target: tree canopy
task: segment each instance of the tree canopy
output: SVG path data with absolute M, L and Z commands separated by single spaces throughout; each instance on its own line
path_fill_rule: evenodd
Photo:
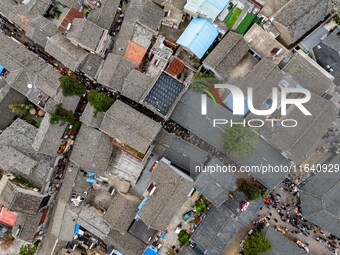
M 189 241 L 190 237 L 190 234 L 186 231 L 188 230 L 181 230 L 179 234 L 178 235 L 178 240 L 182 246 L 183 245 L 185 244 Z
M 114 103 L 114 99 L 113 99 L 106 95 L 102 92 L 99 92 L 95 90 L 92 90 L 88 95 L 88 102 L 94 107 L 95 111 L 95 113 L 98 112 L 104 112 L 108 110 L 112 105 Z
M 64 96 L 81 96 L 86 93 L 86 91 L 82 84 L 81 84 L 76 80 L 68 76 L 64 76 L 66 75 L 63 76 L 58 79 L 60 80 L 63 93 Z
M 237 157 L 242 157 L 246 156 L 252 152 L 256 147 L 259 139 L 257 135 L 253 132 L 249 126 L 244 127 L 243 125 L 233 125 L 233 126 L 227 129 L 224 134 L 223 141 L 224 148 L 227 155 L 230 154 Z
M 271 245 L 269 241 L 261 231 L 257 230 L 255 230 L 251 236 L 247 239 L 245 240 L 243 244 L 244 250 L 245 255 L 258 255 L 263 254 L 271 250 Z
M 243 192 L 246 197 L 249 201 L 254 200 L 260 197 L 261 197 L 261 193 L 259 189 L 247 181 L 243 179 L 242 179 L 238 181 L 238 189 L 242 192 Z
M 35 254 L 37 249 L 35 245 L 31 244 L 27 244 L 22 246 L 21 247 L 19 253 L 19 255 L 33 255 Z
M 63 124 L 67 122 L 68 123 L 75 123 L 76 121 L 76 119 L 73 114 L 72 111 L 66 109 L 62 107 L 62 104 L 59 104 L 55 106 L 55 111 L 52 113 L 51 114 L 50 123 L 52 124 L 56 124 L 60 123 Z
M 29 103 L 11 103 L 13 104 L 9 104 L 8 106 L 11 111 L 18 116 L 21 117 L 27 113 L 28 113 L 31 108 L 34 107 L 33 104 Z

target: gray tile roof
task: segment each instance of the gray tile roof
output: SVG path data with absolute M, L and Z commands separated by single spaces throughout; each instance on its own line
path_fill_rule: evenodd
M 95 54 L 89 54 L 85 61 L 84 62 L 80 67 L 79 70 L 85 74 L 89 77 L 95 79 L 97 78 L 97 75 L 100 68 L 103 65 L 104 61 L 99 55 Z
M 245 55 L 248 51 L 249 47 L 245 40 L 244 40 L 242 36 L 230 31 L 214 49 L 207 57 L 202 63 L 206 66 L 212 68 L 219 74 L 220 78 L 225 79 L 228 77 L 229 73 L 239 62 Z
M 163 11 L 160 7 L 149 0 L 146 0 L 142 10 L 138 19 L 138 22 L 143 25 L 152 30 L 156 32 L 157 31 L 164 16 Z
M 27 4 L 23 5 L 9 0 L 2 0 L 0 3 L 1 14 L 24 30 L 26 30 L 29 23 L 28 20 L 33 17 L 40 16 L 44 14 L 51 2 L 50 0 L 43 0 L 31 1 Z
M 146 244 L 145 244 L 130 234 L 126 233 L 123 235 L 118 232 L 119 231 L 111 230 L 109 234 L 104 240 L 105 243 L 114 247 L 120 252 L 125 255 L 131 255 L 142 254 L 146 247 Z
M 23 213 L 33 215 L 37 214 L 44 196 L 38 192 L 31 190 L 27 190 L 19 187 L 11 183 L 9 180 L 2 191 L 1 195 L 3 202 L 4 206 L 10 211 Z
M 72 207 L 71 209 L 70 207 L 70 212 L 74 217 L 76 222 L 81 226 L 97 237 L 103 240 L 107 237 L 110 232 L 110 225 L 106 223 L 102 217 L 102 215 L 98 210 L 93 207 Z
M 59 0 L 60 3 L 64 5 L 65 5 L 70 8 L 75 7 L 73 8 L 78 9 L 82 6 L 81 4 L 78 0 Z
M 128 76 L 125 79 L 122 90 L 121 94 L 137 102 L 141 101 L 145 93 L 150 89 L 153 84 L 153 78 L 144 73 L 142 73 L 134 69 L 132 69 Z
M 197 244 L 197 249 L 201 250 L 202 254 L 216 255 L 220 255 L 224 248 L 230 241 L 232 238 L 239 230 L 242 226 L 242 224 L 233 218 L 231 212 L 224 208 L 213 208 L 206 217 L 190 238 L 193 242 Z
M 196 175 L 195 168 L 197 166 L 203 166 L 208 158 L 208 153 L 205 151 L 184 140 L 177 136 L 169 133 L 163 129 L 156 138 L 155 143 L 155 147 L 153 151 L 156 154 L 166 158 L 172 162 L 172 164 L 176 165 L 184 170 L 189 172 L 192 177 Z
M 62 104 L 62 107 L 73 112 L 75 111 L 77 107 L 80 100 L 80 97 L 78 96 L 64 96 L 62 91 L 60 90 L 54 98 L 50 98 L 46 104 L 45 106 L 45 110 L 50 113 L 53 112 L 54 112 L 56 104 Z
M 53 160 L 48 156 L 36 152 L 32 147 L 33 142 L 38 132 L 37 128 L 23 120 L 17 119 L 0 134 L 0 150 L 2 151 L 1 155 L 1 168 L 7 171 L 13 171 L 13 173 L 19 174 L 33 181 L 37 187 L 41 187 L 45 181 L 48 174 L 52 167 L 51 165 Z
M 95 110 L 94 110 L 93 106 L 89 103 L 88 103 L 85 108 L 82 115 L 81 114 L 80 120 L 81 122 L 90 127 L 97 128 L 99 128 L 104 117 L 105 113 L 101 112 L 97 112 L 95 116 L 94 115 Z
M 153 183 L 157 186 L 157 188 L 153 195 L 149 198 L 138 214 L 145 224 L 154 229 L 159 230 L 165 230 L 173 217 L 178 211 L 187 199 L 190 191 L 194 185 L 193 180 L 172 166 L 171 166 L 162 160 L 161 159 L 153 170 L 151 178 Z
M 133 223 L 129 229 L 129 233 L 138 239 L 148 244 L 153 237 L 159 232 L 149 227 L 141 220 L 140 219 L 136 219 Z
M 33 242 L 34 239 L 35 241 L 35 235 L 38 231 L 39 222 L 40 222 L 42 215 L 42 213 L 29 214 L 23 213 L 18 213 L 17 218 L 15 225 L 12 230 L 14 234 L 17 230 L 21 229 L 20 230 L 18 237 L 19 238 L 26 241 Z
M 57 152 L 64 132 L 67 125 L 66 124 L 62 125 L 52 125 L 50 122 L 50 116 L 47 112 L 41 123 L 37 134 L 33 142 L 32 146 L 34 150 L 43 154 L 48 155 L 52 157 L 56 157 L 57 156 Z
M 227 172 L 223 172 L 205 173 L 201 172 L 195 180 L 195 187 L 210 201 L 217 207 L 224 203 L 228 198 L 229 192 L 234 191 L 237 187 L 236 183 L 238 178 L 234 173 Z M 215 167 L 219 166 L 222 167 L 225 165 L 219 160 L 215 158 L 207 163 L 207 167 L 213 166 Z
M 292 241 L 277 231 L 272 227 L 269 227 L 267 232 L 266 235 L 267 239 L 270 241 L 272 248 L 273 249 L 269 252 L 264 254 L 269 255 L 279 255 L 292 254 L 296 255 L 307 254 L 305 251 Z
M 37 55 L 25 48 L 24 45 L 13 42 L 10 38 L 3 34 L 1 34 L 0 63 L 10 72 L 6 79 L 7 83 L 16 90 L 27 97 L 33 102 L 37 104 L 38 100 L 38 94 L 40 93 L 47 99 L 50 97 L 54 97 L 57 93 L 60 85 L 59 80 L 60 74 Z M 34 87 L 30 89 L 26 86 L 33 83 Z
M 97 81 L 101 84 L 121 92 L 124 81 L 124 80 L 135 66 L 134 64 L 126 59 L 122 56 L 113 54 L 109 54 L 104 62 L 102 69 L 99 72 Z
M 153 3 L 149 0 L 136 0 L 131 2 L 125 14 L 124 21 L 118 34 L 115 39 L 113 53 L 124 56 L 125 53 L 130 40 L 131 40 L 138 26 L 136 24 L 137 22 L 149 29 L 155 34 L 159 25 L 160 26 L 161 19 L 163 18 L 163 11 L 160 7 Z
M 124 103 L 120 101 L 116 101 L 106 113 L 100 128 L 100 130 L 112 137 L 115 138 L 125 144 L 126 144 L 142 153 L 146 153 L 149 147 L 157 135 L 161 128 L 161 124 L 156 122 L 132 108 Z M 127 115 L 130 118 L 126 118 Z
M 67 34 L 67 38 L 71 40 L 73 40 L 77 43 L 82 45 L 94 51 L 96 50 L 103 34 L 104 31 L 105 30 L 87 19 L 81 18 L 75 18 L 72 23 L 72 25 L 68 33 Z
M 317 46 L 313 48 L 313 52 L 316 60 L 318 64 L 326 70 L 329 70 L 328 66 L 330 66 L 333 70 L 334 71 L 330 74 L 334 77 L 334 81 L 333 81 L 336 86 L 340 86 L 340 51 L 335 50 L 336 46 L 332 46 L 330 43 L 327 45 L 322 42 L 319 44 L 321 47 L 319 50 Z M 328 47 L 331 46 L 333 47 Z
M 119 6 L 120 0 L 102 0 L 101 3 L 101 7 L 95 10 L 92 10 L 89 15 L 88 19 L 99 26 L 103 28 L 108 30 L 110 29 L 113 22 Z
M 55 58 L 67 67 L 74 71 L 78 69 L 79 65 L 84 61 L 89 53 L 85 50 L 72 44 L 65 36 L 59 33 L 49 38 L 48 39 L 46 44 L 45 51 Z
M 213 207 L 208 213 L 206 217 L 192 235 L 190 239 L 197 244 L 196 248 L 193 250 L 194 254 L 201 255 L 207 254 L 208 255 L 220 255 L 224 249 L 229 244 L 232 239 L 240 229 L 240 228 L 248 225 L 255 216 L 256 213 L 259 209 L 263 203 L 261 199 L 250 202 L 250 203 L 246 211 L 238 212 L 238 216 L 236 218 L 234 213 L 225 205 L 223 205 L 217 208 Z M 239 204 L 242 200 L 236 202 L 239 208 Z
M 306 33 L 321 21 L 325 16 L 331 12 L 332 8 L 332 1 L 330 0 L 318 1 L 320 0 L 310 0 L 306 2 L 298 0 L 291 0 L 278 11 L 274 16 L 274 21 L 278 22 L 287 28 L 293 43 L 299 39 Z
M 340 53 L 340 43 L 339 45 L 340 36 L 339 29 L 335 29 L 332 33 L 325 38 L 322 42 L 329 47 Z
M 339 193 L 340 191 L 340 179 L 337 174 L 325 173 L 318 173 L 317 175 L 310 178 L 307 183 L 303 188 L 301 192 L 301 201 L 302 213 L 305 219 L 313 223 L 339 237 L 340 235 L 340 219 L 339 221 L 340 203 Z M 339 164 L 339 157 L 335 158 L 330 164 Z
M 37 161 L 24 154 L 10 146 L 4 146 L 0 149 L 1 161 L 0 166 L 1 168 L 16 174 L 27 176 L 31 175 L 31 174 L 33 170 L 36 166 L 37 165 Z
M 118 231 L 123 234 L 127 232 L 138 210 L 139 203 L 129 198 L 129 197 L 118 192 L 114 197 L 111 202 L 108 208 L 103 217 L 103 218 L 111 227 L 111 229 Z
M 144 100 L 143 100 L 145 104 L 149 106 L 157 112 L 161 113 L 162 115 L 166 116 L 171 113 L 174 107 L 185 87 L 183 83 L 163 72 L 162 72 L 153 86 L 146 96 Z
M 26 37 L 27 37 L 35 42 L 39 45 L 44 48 L 46 46 L 47 38 L 52 36 L 58 33 L 57 26 L 49 20 L 46 18 L 42 16 L 38 16 L 36 17 L 35 17 L 30 21 L 25 33 Z
M 225 119 L 229 120 L 231 119 L 236 120 L 235 116 L 227 109 L 219 105 L 215 105 L 209 98 L 207 101 L 208 114 L 205 116 L 201 115 L 201 94 L 198 92 L 191 89 L 184 94 L 171 116 L 172 119 L 220 151 L 224 153 L 223 142 L 223 136 L 224 132 L 227 128 L 227 124 L 218 128 L 213 128 L 212 119 Z M 249 155 L 247 157 L 239 158 L 228 155 L 233 161 L 239 165 L 249 166 L 265 164 L 280 165 L 290 165 L 289 161 L 283 157 L 279 151 L 275 150 L 273 146 L 272 146 L 260 138 L 256 149 Z M 269 173 L 266 175 L 259 173 L 253 173 L 253 176 L 257 178 L 266 186 L 270 188 L 274 187 L 286 177 L 287 173 Z
M 124 56 L 127 49 L 129 43 L 132 38 L 137 27 L 135 23 L 136 22 L 130 22 L 126 20 L 126 17 L 125 19 L 118 34 L 115 38 L 114 45 L 113 53 L 119 55 Z M 127 9 L 130 10 L 131 8 Z
M 291 74 L 296 81 L 305 88 L 311 91 L 320 96 L 322 96 L 332 85 L 332 77 L 315 62 L 311 59 L 305 54 L 301 52 L 296 52 L 292 59 L 283 69 L 284 72 Z
M 289 83 L 291 87 L 301 86 L 311 91 L 312 93 L 312 99 L 304 105 L 312 114 L 312 116 L 306 116 L 296 107 L 291 107 L 288 112 L 286 119 L 294 119 L 298 121 L 298 126 L 293 129 L 276 127 L 272 127 L 268 123 L 262 128 L 256 130 L 269 142 L 281 151 L 289 152 L 289 158 L 297 164 L 301 163 L 307 155 L 314 151 L 319 144 L 321 136 L 337 117 L 332 103 L 312 92 L 314 92 L 323 95 L 326 90 L 331 86 L 332 82 L 310 63 L 299 53 L 296 53 L 290 63 L 283 69 L 286 72 L 282 72 L 275 64 L 268 60 L 264 59 L 259 62 L 248 74 L 239 81 L 239 87 L 245 92 L 248 87 L 254 88 L 254 98 L 256 98 L 255 108 L 259 109 L 263 109 L 265 103 L 269 96 L 274 85 L 279 86 L 282 82 Z M 247 118 L 251 119 L 255 116 L 251 114 Z
M 162 9 L 157 5 L 150 0 L 138 0 L 131 2 L 129 7 L 126 13 L 125 20 L 126 21 L 135 23 L 135 21 L 155 32 L 157 32 L 159 26 L 164 15 Z
M 89 127 L 85 125 L 82 125 L 78 134 L 70 159 L 76 164 L 82 168 L 87 171 L 92 171 L 98 174 L 105 172 L 112 154 L 113 146 L 111 143 L 112 139 L 108 136 L 101 132 L 93 128 Z

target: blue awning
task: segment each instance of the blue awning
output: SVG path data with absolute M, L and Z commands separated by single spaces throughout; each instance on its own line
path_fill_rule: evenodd
M 138 207 L 139 210 L 143 208 L 143 207 L 147 201 L 147 197 L 145 197 L 141 202 Z
M 119 255 L 123 255 L 123 254 L 116 250 L 113 250 L 114 254 Z
M 78 234 L 80 229 L 80 225 L 78 224 L 76 224 L 74 230 L 74 235 L 77 235 Z
M 189 49 L 200 59 L 201 59 L 209 48 L 213 43 L 218 35 L 218 31 L 212 22 L 207 19 L 194 17 L 193 18 L 188 26 L 177 41 L 177 43 Z

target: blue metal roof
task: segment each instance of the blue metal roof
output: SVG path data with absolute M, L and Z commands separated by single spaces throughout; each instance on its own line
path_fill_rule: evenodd
M 149 246 L 150 247 L 147 247 L 143 254 L 144 255 L 158 255 L 158 252 L 156 250 Z
M 202 58 L 205 53 L 213 43 L 218 35 L 218 29 L 214 26 L 212 22 L 207 19 L 199 18 L 194 17 L 188 26 L 182 34 L 178 40 L 177 43 L 189 49 L 200 59 Z
M 227 5 L 230 1 L 231 0 L 189 0 L 185 6 L 185 9 L 190 11 L 194 13 L 198 13 L 201 14 L 214 21 Z

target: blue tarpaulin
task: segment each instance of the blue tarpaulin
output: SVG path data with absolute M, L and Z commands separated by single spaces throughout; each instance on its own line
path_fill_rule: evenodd
M 4 68 L 1 64 L 0 66 L 0 73 L 2 73 L 4 69 Z
M 218 31 L 212 22 L 207 19 L 194 17 L 190 23 L 178 40 L 177 43 L 189 49 L 200 59 L 201 59 L 209 48 L 213 43 L 218 35 Z
M 80 229 L 80 225 L 78 224 L 76 224 L 74 230 L 74 235 L 77 235 L 78 234 Z
M 157 250 L 149 246 L 150 247 L 147 247 L 143 254 L 144 255 L 158 255 L 158 254 Z
M 95 173 L 92 172 L 88 172 L 87 175 L 89 177 L 95 176 Z
M 94 183 L 97 181 L 95 179 L 91 178 L 86 178 L 86 182 L 90 183 Z

